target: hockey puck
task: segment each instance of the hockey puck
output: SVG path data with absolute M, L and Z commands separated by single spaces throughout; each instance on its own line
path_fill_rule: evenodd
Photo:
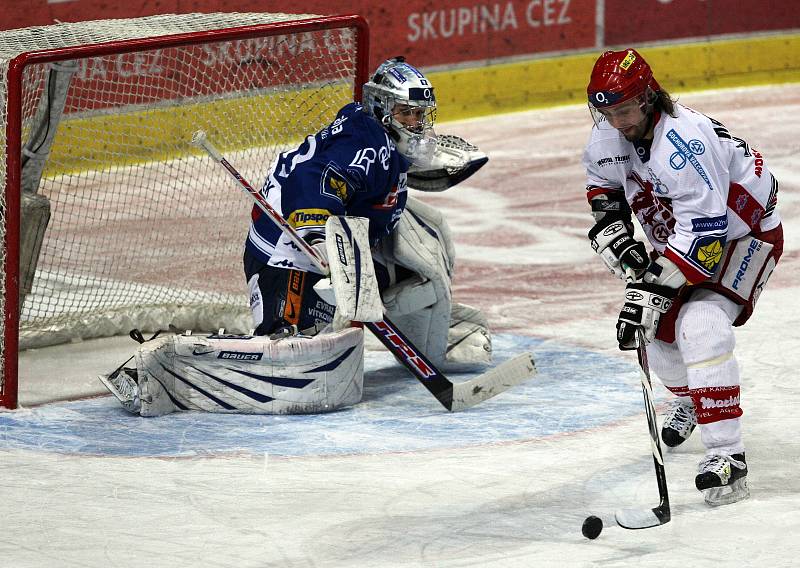
M 596 516 L 590 515 L 584 521 L 582 527 L 582 532 L 583 536 L 589 539 L 596 539 L 602 531 L 603 527 L 602 519 Z

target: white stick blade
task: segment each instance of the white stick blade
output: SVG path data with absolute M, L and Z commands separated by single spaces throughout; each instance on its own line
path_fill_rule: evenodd
M 451 411 L 455 412 L 468 408 L 497 395 L 512 387 L 534 377 L 537 371 L 531 352 L 526 352 L 510 360 L 471 380 L 455 384 L 453 391 L 453 400 Z
M 627 529 L 640 529 L 654 527 L 662 524 L 662 522 L 652 509 L 620 509 L 615 514 L 615 519 L 618 525 Z

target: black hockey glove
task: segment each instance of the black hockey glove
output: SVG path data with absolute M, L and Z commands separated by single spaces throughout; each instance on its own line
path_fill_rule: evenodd
M 632 238 L 632 228 L 626 224 L 619 214 L 614 215 L 606 214 L 588 233 L 592 248 L 598 253 L 612 274 L 623 280 L 626 276 L 626 267 L 630 267 L 638 274 L 645 270 L 650 263 L 646 248 L 643 243 Z
M 642 328 L 646 344 L 650 342 L 655 338 L 661 315 L 668 311 L 678 292 L 677 288 L 651 283 L 635 282 L 627 284 L 625 294 L 625 302 L 620 313 L 616 326 L 617 330 L 617 341 L 621 350 L 631 350 L 637 348 L 637 339 L 636 328 Z

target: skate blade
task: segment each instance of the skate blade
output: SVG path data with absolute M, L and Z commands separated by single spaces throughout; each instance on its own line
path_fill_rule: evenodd
M 705 501 L 708 505 L 713 507 L 731 504 L 748 498 L 750 495 L 749 487 L 747 485 L 746 478 L 740 478 L 728 486 L 718 487 L 705 490 L 704 495 Z

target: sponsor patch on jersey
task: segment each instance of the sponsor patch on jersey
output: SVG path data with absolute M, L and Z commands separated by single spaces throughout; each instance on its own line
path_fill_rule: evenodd
M 708 236 L 697 238 L 694 242 L 688 256 L 688 260 L 703 272 L 709 274 L 713 274 L 722 258 L 723 251 L 726 240 L 725 236 L 715 235 Z
M 712 183 L 697 157 L 705 152 L 705 146 L 702 141 L 696 139 L 692 139 L 687 142 L 672 128 L 667 134 L 666 137 L 675 147 L 677 151 L 670 156 L 669 162 L 671 167 L 676 170 L 681 170 L 687 163 L 691 164 L 694 169 L 706 184 L 709 190 L 713 190 Z
M 727 229 L 728 225 L 727 215 L 721 215 L 723 216 L 712 217 L 694 218 L 691 220 L 692 224 L 692 231 L 695 232 L 723 231 Z
M 328 218 L 332 214 L 327 209 L 300 209 L 291 213 L 287 220 L 290 225 L 295 228 L 299 228 L 317 226 L 324 226 Z
M 602 167 L 617 164 L 628 162 L 630 159 L 630 155 L 619 155 L 612 157 L 606 157 L 602 158 L 596 162 L 599 167 Z
M 343 204 L 347 201 L 350 190 L 347 182 L 343 175 L 330 163 L 325 169 L 321 178 L 321 194 L 327 197 L 334 199 Z

